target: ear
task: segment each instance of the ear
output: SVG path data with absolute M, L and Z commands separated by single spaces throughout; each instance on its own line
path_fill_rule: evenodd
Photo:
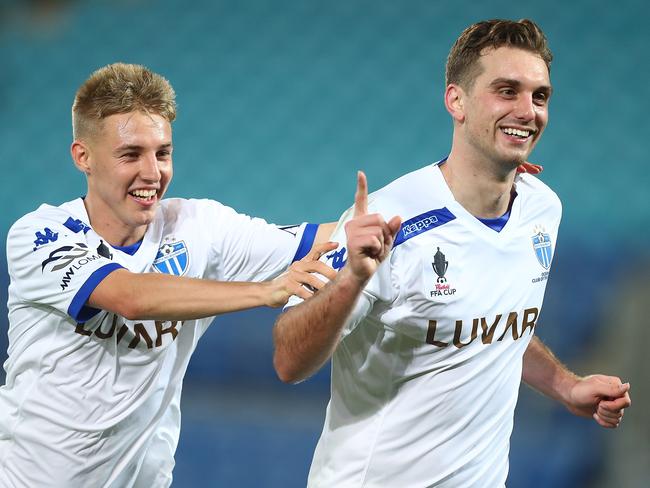
M 465 120 L 464 107 L 464 99 L 466 95 L 462 88 L 455 84 L 449 84 L 446 89 L 444 98 L 445 106 L 455 122 L 461 123 Z
M 79 140 L 75 140 L 72 144 L 70 149 L 72 158 L 76 167 L 82 172 L 87 175 L 91 173 L 90 161 L 90 151 L 88 145 L 83 141 Z

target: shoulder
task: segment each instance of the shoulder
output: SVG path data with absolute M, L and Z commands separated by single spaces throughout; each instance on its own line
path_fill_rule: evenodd
M 369 195 L 369 209 L 382 214 L 386 218 L 390 218 L 394 215 L 400 215 L 404 221 L 413 217 L 429 212 L 442 209 L 448 204 L 447 200 L 448 190 L 443 184 L 441 173 L 436 164 L 431 164 L 401 176 L 385 186 Z
M 27 232 L 35 233 L 47 229 L 54 230 L 70 226 L 72 222 L 77 223 L 83 228 L 90 228 L 87 224 L 82 222 L 80 212 L 76 211 L 80 204 L 83 208 L 81 198 L 58 206 L 43 204 L 33 211 L 28 213 L 17 220 L 10 228 L 8 234 L 8 241 Z
M 517 175 L 515 182 L 517 194 L 527 200 L 561 213 L 562 208 L 562 204 L 560 199 L 556 193 L 547 185 L 537 177 L 533 175 L 524 173 Z
M 229 215 L 236 214 L 235 210 L 214 200 L 208 199 L 167 198 L 161 201 L 160 210 L 166 223 L 181 218 L 185 220 L 190 219 L 195 219 L 202 221 L 205 219 L 223 218 Z

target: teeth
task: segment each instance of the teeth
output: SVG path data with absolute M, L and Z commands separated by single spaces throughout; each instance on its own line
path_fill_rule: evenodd
M 132 195 L 143 198 L 149 198 L 153 197 L 156 193 L 156 192 L 155 188 L 150 190 L 135 190 L 131 192 Z
M 520 137 L 527 137 L 531 134 L 529 130 L 522 130 L 511 128 L 503 128 L 502 131 L 507 134 L 510 135 L 514 135 Z

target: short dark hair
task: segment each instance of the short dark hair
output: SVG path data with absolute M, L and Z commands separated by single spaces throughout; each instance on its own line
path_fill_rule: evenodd
M 466 89 L 470 89 L 475 80 L 481 73 L 481 66 L 479 60 L 485 49 L 489 48 L 496 49 L 504 46 L 518 48 L 538 54 L 546 64 L 549 74 L 553 56 L 547 44 L 547 40 L 541 28 L 532 20 L 524 19 L 517 21 L 498 19 L 477 22 L 465 29 L 453 45 L 447 58 L 446 71 L 446 87 L 450 84 L 456 84 Z

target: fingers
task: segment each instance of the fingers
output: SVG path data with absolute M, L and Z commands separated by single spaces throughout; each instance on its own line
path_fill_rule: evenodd
M 600 417 L 598 413 L 594 413 L 593 415 L 593 419 L 601 426 L 605 428 L 609 428 L 611 429 L 616 428 L 620 425 L 620 421 L 609 421 Z
M 622 420 L 624 413 L 624 408 L 616 411 L 610 411 L 604 408 L 599 406 L 593 417 L 599 425 L 608 428 L 615 428 L 619 426 Z
M 314 274 L 306 272 L 297 272 L 292 274 L 291 278 L 301 287 L 305 284 L 309 289 L 312 292 L 316 291 L 320 289 L 327 283 Z
M 306 262 L 313 261 L 318 261 L 322 255 L 338 247 L 338 243 L 332 241 L 328 241 L 320 244 L 314 245 L 308 254 L 303 257 L 300 261 Z
M 621 396 L 615 397 L 610 397 L 599 402 L 596 411 L 593 416 L 598 424 L 606 428 L 617 428 L 620 424 L 624 414 L 625 408 L 631 406 L 631 399 L 629 393 L 630 384 L 628 383 L 615 386 L 615 391 Z
M 309 298 L 317 291 L 327 284 L 315 275 L 305 272 L 299 272 L 294 270 L 289 274 L 285 283 L 286 302 L 291 295 L 295 295 L 305 300 Z
M 365 175 L 362 171 L 358 171 L 357 176 L 357 187 L 355 195 L 354 213 L 353 216 L 357 217 L 368 214 L 368 193 L 367 180 Z
M 300 261 L 292 264 L 291 271 L 310 273 L 318 273 L 320 274 L 329 280 L 335 279 L 337 272 L 335 270 L 323 262 L 319 261 Z
M 619 398 L 600 401 L 598 408 L 608 412 L 617 412 L 622 410 L 631 406 L 631 400 L 627 392 L 625 395 Z
M 600 375 L 592 375 L 585 378 L 590 386 L 593 395 L 600 397 L 607 397 L 610 399 L 615 399 L 623 396 L 630 390 L 630 384 L 628 383 L 623 384 L 619 377 Z
M 538 174 L 542 172 L 544 168 L 540 165 L 534 164 L 529 162 L 525 162 L 520 165 L 516 168 L 517 173 L 521 173 Z

